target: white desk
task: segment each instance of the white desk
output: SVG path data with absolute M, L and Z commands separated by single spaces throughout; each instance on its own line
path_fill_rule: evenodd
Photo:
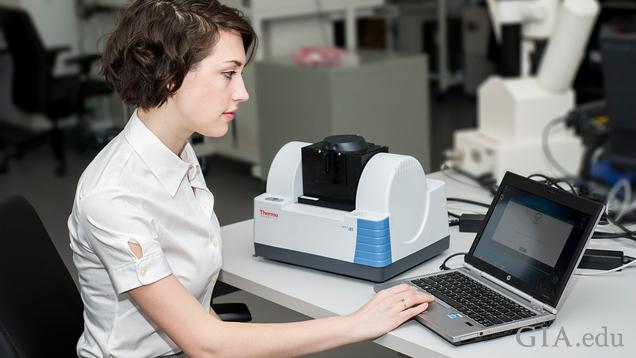
M 415 357 L 535 357 L 539 355 L 546 357 L 636 357 L 636 268 L 630 268 L 623 272 L 593 277 L 575 276 L 563 298 L 564 302 L 553 325 L 545 331 L 545 347 L 542 331 L 522 333 L 518 342 L 515 336 L 508 336 L 489 341 L 455 347 L 415 321 L 409 322 L 375 341 L 377 343 L 401 353 Z M 252 220 L 222 227 L 224 264 L 220 280 L 241 289 L 314 318 L 352 313 L 374 295 L 372 283 L 359 280 L 253 257 Z M 468 250 L 475 234 L 460 233 L 455 226 L 451 232 L 450 248 L 439 256 L 399 276 L 406 277 L 437 271 L 444 258 L 452 253 Z M 489 201 L 488 195 L 477 188 L 451 180 L 436 172 L 431 176 L 446 181 L 448 195 L 484 201 Z M 623 248 L 628 255 L 636 256 L 636 245 L 627 239 L 594 241 L 589 247 Z M 586 332 L 595 335 L 603 333 L 603 327 L 607 327 L 607 340 L 609 347 L 585 347 L 582 342 Z M 611 347 L 611 333 L 615 333 L 614 340 L 618 343 L 618 334 L 622 334 L 622 347 Z M 460 264 L 462 258 L 453 258 L 449 264 L 452 268 Z M 535 339 L 535 347 L 524 347 L 521 343 L 528 345 Z M 460 208 L 459 204 L 452 204 L 451 208 Z M 567 346 L 564 334 L 572 347 Z

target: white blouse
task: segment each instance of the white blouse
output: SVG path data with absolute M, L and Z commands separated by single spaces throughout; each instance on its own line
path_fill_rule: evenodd
M 173 274 L 207 311 L 209 306 L 213 287 L 221 267 L 221 242 L 219 222 L 213 210 L 214 198 L 207 187 L 192 147 L 187 144 L 180 157 L 171 152 L 140 120 L 135 112 L 123 131 L 100 152 L 83 173 L 79 181 L 71 215 L 68 221 L 74 264 L 78 270 L 81 295 L 84 303 L 84 331 L 77 344 L 77 352 L 80 357 L 155 357 L 181 351 L 176 344 L 147 317 L 128 296 L 127 291 L 140 286 L 150 284 Z M 143 255 L 140 259 L 130 250 L 129 242 L 141 245 Z

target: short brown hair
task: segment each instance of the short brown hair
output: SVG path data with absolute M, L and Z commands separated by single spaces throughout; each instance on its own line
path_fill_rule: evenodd
M 108 39 L 102 57 L 102 73 L 106 81 L 120 96 L 124 103 L 146 109 L 162 106 L 180 87 L 187 73 L 208 55 L 218 40 L 220 30 L 228 30 L 236 32 L 241 35 L 246 53 L 249 52 L 248 63 L 254 53 L 256 45 L 256 34 L 248 21 L 240 11 L 226 6 L 215 0 L 137 0 L 121 11 L 118 23 Z

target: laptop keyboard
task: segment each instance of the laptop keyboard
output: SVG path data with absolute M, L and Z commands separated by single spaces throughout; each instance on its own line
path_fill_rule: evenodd
M 413 280 L 411 282 L 474 320 L 487 327 L 499 324 L 506 323 L 535 316 L 536 314 L 461 273 L 455 271 Z

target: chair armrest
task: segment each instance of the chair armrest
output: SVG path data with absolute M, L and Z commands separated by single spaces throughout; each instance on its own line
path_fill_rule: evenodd
M 70 57 L 66 59 L 65 63 L 72 65 L 79 65 L 80 69 L 80 73 L 85 76 L 86 76 L 90 73 L 90 69 L 93 63 L 101 58 L 101 54 L 87 54 L 83 55 L 79 55 Z
M 222 321 L 229 322 L 248 322 L 252 320 L 251 314 L 248 308 L 245 304 L 239 303 L 222 303 L 220 304 L 212 304 L 211 306 L 215 313 L 220 317 Z
M 54 46 L 46 48 L 46 51 L 49 53 L 55 54 L 56 55 L 62 52 L 66 52 L 71 51 L 71 47 L 67 45 L 61 45 L 57 46 Z
M 55 46 L 47 48 L 46 47 L 46 52 L 47 60 L 50 66 L 54 65 L 58 55 L 61 53 L 70 51 L 71 47 L 66 45 L 62 45 L 60 46 Z

